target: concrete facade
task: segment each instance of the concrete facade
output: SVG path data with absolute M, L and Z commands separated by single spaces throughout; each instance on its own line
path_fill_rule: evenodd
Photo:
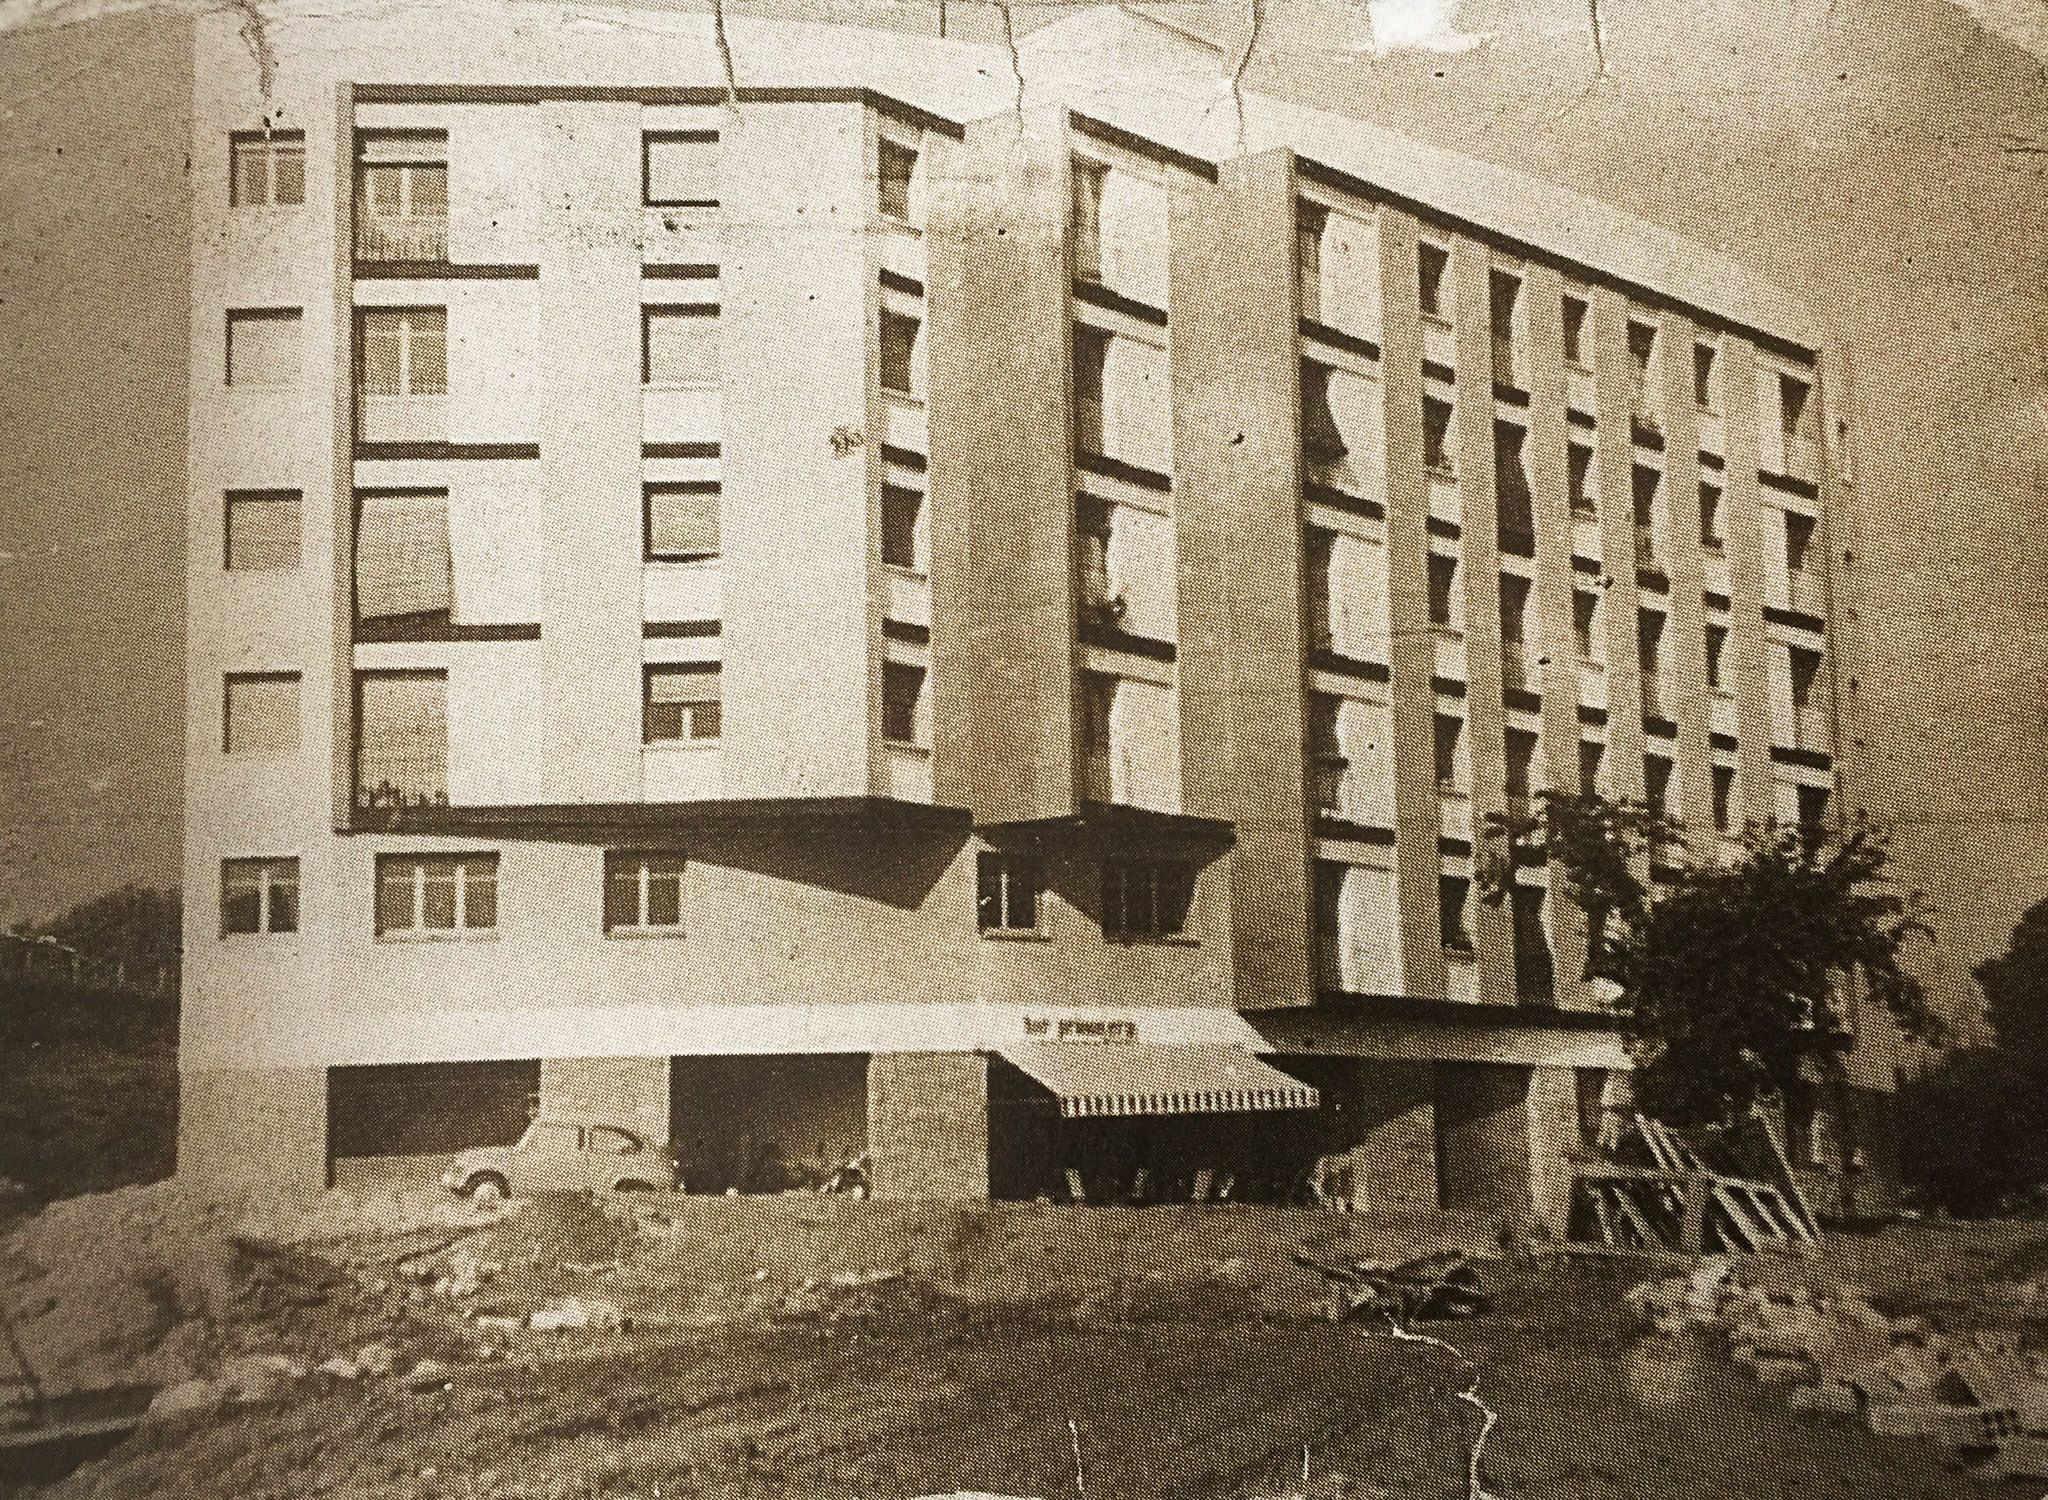
M 1325 1106 L 1298 1149 L 1345 1163 L 1353 1196 L 1557 1219 L 1577 1069 L 1626 1065 L 1579 971 L 1582 927 L 1539 869 L 1508 907 L 1470 895 L 1478 829 L 1603 752 L 1602 791 L 1640 797 L 1651 774 L 1711 847 L 1717 765 L 1735 770 L 1732 819 L 1807 816 L 1834 779 L 1819 344 L 1800 313 L 1724 266 L 1704 275 L 1610 213 L 1593 264 L 1535 184 L 1422 174 L 1342 121 L 1257 100 L 1232 139 L 1127 57 L 1106 100 L 1091 32 L 1048 27 L 1030 45 L 1076 51 L 1071 80 L 1019 103 L 977 49 L 864 31 L 760 25 L 748 86 L 731 99 L 702 18 L 670 17 L 674 48 L 582 35 L 543 55 L 515 35 L 477 46 L 427 12 L 295 16 L 310 40 L 262 94 L 225 19 L 195 22 L 193 349 L 251 344 L 192 364 L 185 1163 L 307 1183 L 332 1170 L 326 1111 L 304 1104 L 324 1070 L 538 1059 L 541 1109 L 614 1116 L 744 1176 L 718 1130 L 782 1141 L 813 1167 L 866 1151 L 881 1194 L 979 1197 L 990 1190 L 990 1057 L 1045 1036 L 1314 1054 Z M 251 755 L 222 737 L 229 674 L 294 683 L 296 724 Z M 302 202 L 251 204 L 230 187 L 232 145 L 302 154 Z M 294 546 L 238 557 L 231 525 L 275 525 L 277 496 L 297 496 Z M 1574 510 L 1573 444 L 1591 450 L 1591 516 Z M 1703 539 L 1697 494 L 1719 475 L 1718 535 Z M 1804 422 L 1781 431 L 1778 403 L 1803 388 Z M 237 1150 L 253 1129 L 287 1138 L 272 1154 Z M 1576 597 L 1600 601 L 1582 642 Z

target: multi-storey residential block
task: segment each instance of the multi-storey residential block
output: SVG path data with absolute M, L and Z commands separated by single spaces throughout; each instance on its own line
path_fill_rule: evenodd
M 1535 867 L 1497 907 L 1477 899 L 1473 859 L 1486 820 L 1555 787 L 1646 798 L 1684 816 L 1708 859 L 1749 819 L 1825 817 L 1835 781 L 1819 338 L 1807 316 L 1709 253 L 1539 184 L 1252 94 L 1239 113 L 1175 91 L 1215 58 L 1169 30 L 1113 12 L 1051 27 L 1026 42 L 1020 95 L 1006 54 L 867 30 L 736 24 L 730 79 L 705 18 L 636 12 L 633 28 L 503 33 L 407 10 L 289 12 L 287 63 L 261 78 L 228 18 L 196 22 L 184 1170 L 321 1183 L 364 1157 L 444 1152 L 516 1131 L 528 1110 L 597 1114 L 674 1143 L 694 1186 L 757 1186 L 868 1153 L 882 1194 L 1029 1195 L 1173 1180 L 1322 1183 L 1347 1198 L 1555 1217 L 1608 1072 L 1627 1065 L 1600 996 L 1579 981 L 1584 923 Z

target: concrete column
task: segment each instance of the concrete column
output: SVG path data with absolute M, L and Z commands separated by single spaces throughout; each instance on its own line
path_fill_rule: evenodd
M 1634 448 L 1631 436 L 1632 397 L 1626 331 L 1628 304 L 1620 294 L 1596 287 L 1590 294 L 1597 390 L 1596 463 L 1599 475 L 1607 644 L 1607 762 L 1610 797 L 1640 799 L 1644 793 L 1642 687 L 1638 659 L 1638 626 L 1641 598 L 1637 575 L 1632 493 Z
M 1578 1104 L 1577 1070 L 1571 1067 L 1537 1066 L 1530 1069 L 1527 1115 L 1530 1185 L 1533 1219 L 1554 1237 L 1562 1241 L 1567 1231 L 1573 1180 L 1572 1155 L 1583 1145 Z
M 225 1196 L 266 1188 L 317 1190 L 328 1184 L 326 1072 L 320 1067 L 180 1072 L 177 1166 L 180 1180 L 197 1185 L 204 1193 Z
M 670 1065 L 667 1057 L 545 1058 L 540 1067 L 540 1111 L 544 1115 L 619 1125 L 637 1132 L 654 1145 L 665 1144 L 670 1136 Z
M 1726 410 L 1726 471 L 1727 542 L 1731 595 L 1731 635 L 1728 647 L 1730 681 L 1737 698 L 1739 818 L 1759 822 L 1774 816 L 1768 654 L 1762 611 L 1765 596 L 1764 509 L 1758 478 L 1758 413 L 1756 400 L 1754 348 L 1747 340 L 1731 337 L 1724 341 L 1723 403 Z
M 873 1055 L 868 1070 L 868 1135 L 874 1193 L 885 1198 L 957 1200 L 986 1198 L 989 1194 L 988 1059 L 977 1053 L 887 1053 Z
M 1074 810 L 1076 789 L 1073 558 L 1074 512 L 1069 418 L 1071 293 L 1066 248 L 1068 160 L 1058 132 L 1023 134 L 1008 116 L 971 127 L 964 143 L 930 135 L 932 192 L 927 235 L 932 447 L 930 481 L 934 675 L 946 687 L 934 704 L 934 797 L 996 821 L 1061 815 Z
M 1382 363 L 1386 395 L 1387 465 L 1387 543 L 1391 632 L 1390 655 L 1396 803 L 1396 862 L 1404 975 L 1408 993 L 1442 998 L 1448 983 L 1436 894 L 1442 866 L 1439 845 L 1441 814 L 1434 775 L 1434 639 L 1429 626 L 1427 575 L 1428 494 L 1422 459 L 1422 337 L 1416 280 L 1417 226 L 1413 217 L 1384 206 L 1379 213 L 1384 315 Z
M 540 105 L 545 149 L 536 164 L 535 198 L 551 205 L 539 237 L 539 395 L 542 496 L 539 555 L 547 560 L 540 590 L 541 747 L 549 767 L 550 801 L 615 802 L 640 798 L 641 484 L 640 378 L 641 144 L 639 105 L 553 102 Z M 590 412 L 616 413 L 611 421 L 590 421 Z
M 1308 1004 L 1315 998 L 1309 951 L 1309 841 L 1304 798 L 1304 637 L 1298 417 L 1299 345 L 1293 238 L 1276 227 L 1290 223 L 1295 201 L 1291 153 L 1281 151 L 1225 163 L 1220 186 L 1197 184 L 1175 193 L 1173 220 L 1172 358 L 1175 394 L 1175 501 L 1179 582 L 1179 658 L 1185 807 L 1191 813 L 1232 818 L 1238 829 L 1231 867 L 1239 1007 Z
M 1325 1096 L 1325 1110 L 1335 1133 L 1329 1154 L 1348 1170 L 1352 1204 L 1358 1210 L 1435 1208 L 1438 1199 L 1432 1064 L 1426 1062 L 1323 1058 L 1297 1071 L 1312 1077 Z M 1296 1060 L 1288 1060 L 1289 1070 L 1298 1070 Z

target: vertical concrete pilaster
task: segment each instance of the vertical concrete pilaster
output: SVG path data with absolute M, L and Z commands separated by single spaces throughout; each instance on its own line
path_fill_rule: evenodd
M 886 1199 L 981 1200 L 989 1195 L 988 1058 L 976 1053 L 877 1053 L 870 1061 L 868 1077 L 868 1136 L 874 1193 Z
M 1527 1101 L 1527 1122 L 1532 1218 L 1553 1237 L 1562 1241 L 1567 1231 L 1573 1181 L 1573 1156 L 1582 1146 L 1578 1098 L 1577 1070 L 1571 1067 L 1537 1066 L 1531 1068 Z
M 1762 612 L 1765 590 L 1763 506 L 1758 478 L 1758 437 L 1754 347 L 1746 339 L 1730 338 L 1725 343 L 1726 472 L 1727 542 L 1731 592 L 1730 676 L 1738 701 L 1738 791 L 1741 821 L 1766 821 L 1774 815 L 1770 746 L 1772 737 L 1768 651 Z

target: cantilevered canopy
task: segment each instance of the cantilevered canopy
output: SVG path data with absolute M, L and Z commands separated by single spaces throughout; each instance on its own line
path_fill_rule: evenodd
M 1240 1047 L 1225 1045 L 1148 1045 L 1133 1043 L 1020 1042 L 1002 1046 L 1002 1055 L 1053 1093 L 1065 1118 L 1094 1118 L 1317 1109 L 1320 1102 L 1318 1092 Z

